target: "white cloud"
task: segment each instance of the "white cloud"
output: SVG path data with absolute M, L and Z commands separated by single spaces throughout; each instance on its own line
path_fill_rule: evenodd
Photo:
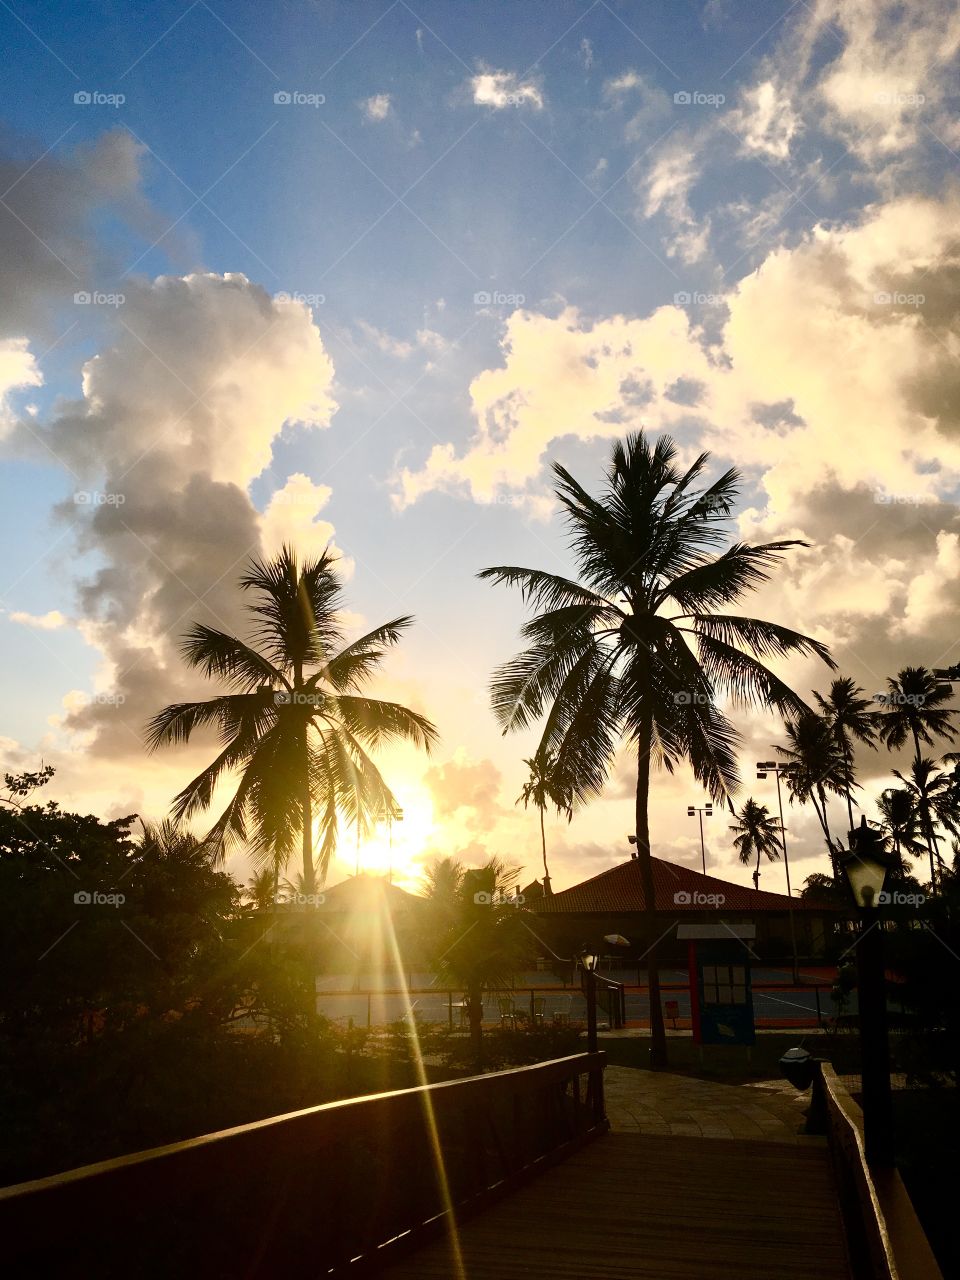
M 8 433 L 15 424 L 16 418 L 11 401 L 13 392 L 43 385 L 43 378 L 26 338 L 11 338 L 0 341 L 0 436 Z
M 540 87 L 529 81 L 522 82 L 515 73 L 502 71 L 481 72 L 474 76 L 471 81 L 473 100 L 475 104 L 498 109 L 514 106 L 529 106 L 536 110 L 543 110 L 544 102 Z
M 10 620 L 21 625 L 40 630 L 56 630 L 68 625 L 68 619 L 58 610 L 52 610 L 42 615 L 35 615 L 22 611 L 14 611 L 10 613 Z
M 801 122 L 788 92 L 771 80 L 767 80 L 743 92 L 739 108 L 726 116 L 725 123 L 740 135 L 744 148 L 747 152 L 759 153 L 775 160 L 783 160 L 789 156 L 792 141 L 801 129 Z
M 391 109 L 391 98 L 389 94 L 382 93 L 369 97 L 362 104 L 365 117 L 369 120 L 375 122 L 381 122 L 385 120 Z

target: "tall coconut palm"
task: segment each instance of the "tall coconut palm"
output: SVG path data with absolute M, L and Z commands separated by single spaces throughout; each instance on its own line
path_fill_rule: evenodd
M 734 835 L 733 845 L 737 850 L 740 862 L 748 866 L 755 853 L 756 866 L 752 876 L 755 887 L 759 891 L 760 865 L 762 855 L 770 861 L 778 861 L 782 848 L 783 830 L 779 818 L 770 814 L 767 808 L 750 797 L 744 803 L 739 813 L 735 814 L 737 821 L 728 828 Z
M 822 717 L 832 730 L 845 763 L 847 776 L 846 795 L 849 825 L 848 830 L 853 830 L 852 793 L 854 774 L 853 743 L 858 742 L 877 750 L 878 712 L 871 699 L 863 697 L 864 690 L 848 677 L 842 677 L 832 681 L 826 697 L 815 691 L 814 696 L 818 704 Z
M 940 738 L 953 742 L 957 733 L 952 721 L 958 712 L 944 707 L 953 697 L 951 685 L 943 683 L 929 670 L 923 667 L 906 667 L 887 680 L 887 691 L 884 696 L 884 709 L 877 721 L 879 738 L 889 750 L 900 750 L 909 739 L 913 741 L 915 761 L 922 759 L 921 743 L 931 746 Z
M 834 840 L 830 829 L 827 805 L 827 792 L 841 796 L 849 791 L 851 780 L 844 757 L 831 727 L 822 717 L 811 711 L 783 723 L 788 745 L 775 745 L 774 749 L 789 767 L 783 773 L 791 804 L 811 804 L 821 827 L 835 876 L 839 875 L 840 843 Z
M 734 469 L 701 488 L 708 455 L 701 454 L 686 471 L 677 467 L 674 441 L 663 435 L 653 447 L 641 432 L 614 444 L 605 490 L 595 498 L 561 465 L 554 464 L 555 492 L 566 516 L 581 580 L 529 568 L 502 566 L 485 569 L 479 577 L 518 587 L 535 614 L 521 629 L 529 647 L 497 670 L 492 683 L 492 708 L 504 731 L 521 730 L 545 715 L 539 751 L 556 754 L 556 767 L 576 803 L 598 794 L 605 784 L 619 741 L 627 738 L 637 756 L 636 817 L 637 856 L 646 904 L 648 943 L 657 933 L 648 816 L 651 761 L 671 770 L 688 760 L 698 781 L 718 803 L 740 785 L 736 764 L 737 730 L 717 704 L 721 696 L 798 715 L 806 705 L 761 659 L 811 654 L 833 665 L 824 645 L 793 630 L 726 610 L 767 579 L 793 541 L 723 547 L 740 477 Z M 667 1059 L 655 946 L 647 951 L 651 1018 L 651 1064 L 662 1068 Z
M 286 865 L 299 837 L 302 850 L 304 890 L 309 895 L 316 891 L 312 816 L 318 811 L 322 836 L 317 861 L 323 876 L 336 843 L 340 812 L 362 830 L 398 809 L 393 795 L 367 751 L 395 740 L 407 740 L 428 751 L 436 740 L 436 729 L 425 717 L 397 703 L 370 698 L 361 691 L 413 618 L 397 617 L 352 642 L 344 644 L 342 586 L 330 553 L 300 564 L 293 550 L 286 546 L 273 561 L 253 560 L 238 584 L 254 598 L 246 606 L 253 628 L 250 642 L 198 623 L 186 634 L 180 649 L 187 664 L 226 684 L 228 692 L 210 700 L 169 705 L 150 721 L 146 731 L 149 748 L 189 741 L 196 729 L 215 725 L 222 748 L 214 760 L 176 796 L 172 812 L 177 822 L 209 808 L 216 784 L 231 773 L 240 775 L 236 791 L 207 838 L 221 859 L 229 841 L 250 841 L 256 862 L 279 869 Z
M 542 856 L 544 871 L 544 893 L 550 895 L 551 887 L 546 851 L 544 818 L 547 805 L 554 805 L 558 814 L 566 814 L 569 821 L 573 812 L 573 802 L 569 787 L 564 781 L 557 768 L 555 752 L 545 754 L 537 753 L 523 762 L 528 766 L 529 775 L 516 802 L 522 803 L 526 809 L 531 802 L 539 809 Z
M 953 802 L 951 776 L 939 770 L 933 760 L 922 757 L 912 762 L 909 777 L 896 770 L 891 771 L 904 785 L 912 799 L 919 816 L 929 855 L 932 888 L 936 886 L 937 866 L 942 864 L 935 827 L 937 822 L 954 836 L 960 835 L 957 815 Z
M 921 837 L 922 832 L 921 821 L 915 796 L 908 788 L 890 788 L 884 790 L 875 802 L 882 818 L 882 830 L 890 839 L 896 857 L 900 862 L 905 855 L 912 857 L 920 857 L 927 851 Z

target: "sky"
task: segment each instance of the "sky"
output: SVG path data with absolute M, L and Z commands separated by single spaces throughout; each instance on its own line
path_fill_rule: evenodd
M 487 704 L 490 672 L 519 648 L 521 599 L 475 578 L 486 565 L 512 563 L 575 572 L 549 482 L 554 460 L 596 490 L 613 440 L 637 428 L 673 434 L 684 460 L 707 448 L 717 472 L 736 464 L 744 479 L 731 539 L 805 538 L 749 609 L 827 641 L 840 667 L 872 694 L 901 666 L 958 661 L 960 414 L 960 123 L 957 74 L 960 10 L 937 0 L 803 0 L 799 3 L 588 0 L 358 0 L 102 3 L 3 0 L 0 142 L 0 352 L 2 744 L 5 770 L 55 765 L 51 795 L 84 812 L 157 818 L 213 751 L 209 740 L 148 756 L 142 726 L 165 703 L 210 692 L 181 666 L 176 640 L 192 622 L 243 629 L 236 580 L 246 561 L 292 540 L 304 555 L 334 545 L 346 580 L 351 635 L 401 613 L 417 617 L 376 687 L 432 717 L 442 738 L 431 759 L 399 747 L 380 759 L 406 817 L 361 846 L 346 832 L 328 878 L 388 868 L 409 888 L 433 856 L 506 857 L 531 878 L 541 869 L 537 815 L 515 805 L 538 734 L 501 735 Z M 562 888 L 628 857 L 635 767 L 624 750 L 602 799 L 546 828 L 554 887 Z M 654 854 L 699 866 L 699 829 L 685 808 L 705 800 L 689 772 L 654 777 L 650 816 Z M 753 768 L 783 736 L 775 716 L 741 713 L 743 798 L 776 801 Z M 829 868 L 812 813 L 787 812 L 792 879 Z M 720 815 L 707 822 L 707 870 L 749 884 Z M 865 808 L 891 777 L 889 756 L 859 759 Z M 830 683 L 824 666 L 799 661 L 784 672 L 803 696 Z M 783 865 L 763 868 L 762 888 L 783 891 Z

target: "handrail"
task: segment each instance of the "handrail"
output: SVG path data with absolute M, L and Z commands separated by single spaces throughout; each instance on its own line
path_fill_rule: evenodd
M 854 1274 L 866 1280 L 943 1280 L 941 1271 L 897 1169 L 868 1164 L 866 1160 L 862 1111 L 828 1062 L 816 1061 L 811 1115 L 827 1133 Z
M 0 1229 L 6 1274 L 201 1277 L 205 1279 L 370 1273 L 401 1249 L 415 1245 L 482 1206 L 607 1130 L 602 1082 L 605 1054 L 582 1054 L 505 1071 L 320 1105 L 0 1190 Z
M 597 981 L 606 987 L 607 991 L 615 993 L 617 1001 L 617 1008 L 615 1012 L 609 1009 L 607 1011 L 613 1029 L 622 1029 L 626 1023 L 626 1007 L 625 984 L 594 971 L 594 976 Z

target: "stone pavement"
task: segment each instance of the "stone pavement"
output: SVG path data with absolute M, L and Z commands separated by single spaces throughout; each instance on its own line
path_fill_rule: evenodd
M 799 1093 L 783 1079 L 732 1084 L 682 1075 L 609 1065 L 603 1075 L 607 1114 L 613 1131 L 712 1138 L 756 1139 L 817 1146 L 825 1145 L 825 1138 L 803 1134 L 804 1111 L 810 1104 L 810 1092 Z

